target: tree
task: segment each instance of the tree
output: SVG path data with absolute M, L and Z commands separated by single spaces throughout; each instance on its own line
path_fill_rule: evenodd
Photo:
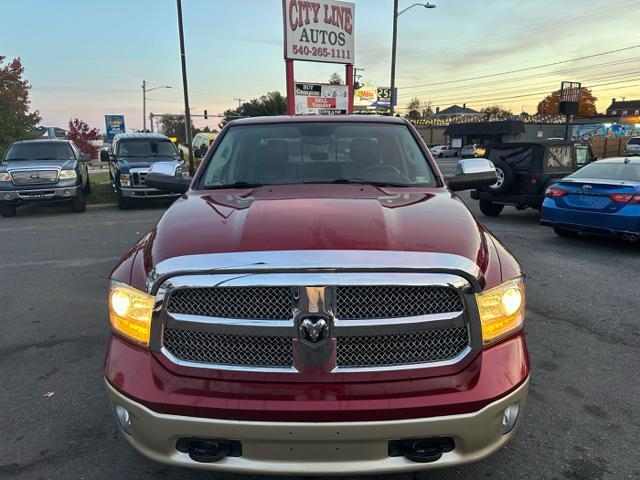
M 223 114 L 224 116 L 219 125 L 220 128 L 230 121 L 239 118 L 247 117 L 280 115 L 287 113 L 287 107 L 286 98 L 280 92 L 274 91 L 262 96 L 258 99 L 254 99 L 250 101 L 242 103 L 238 108 L 226 110 Z
M 97 158 L 99 147 L 91 143 L 90 142 L 98 139 L 99 133 L 97 129 L 89 127 L 87 123 L 77 118 L 69 120 L 68 127 L 67 139 L 74 141 L 81 152 L 89 155 L 91 159 Z
M 7 64 L 2 66 L 6 57 L 0 55 L 0 158 L 4 151 L 12 142 L 30 137 L 30 133 L 36 126 L 40 120 L 39 111 L 29 112 L 30 105 L 29 96 L 30 85 L 22 77 L 24 70 L 20 59 L 16 58 Z
M 343 83 L 342 77 L 337 73 L 335 72 L 331 74 L 329 78 L 329 84 L 332 85 L 342 85 Z
M 185 117 L 184 115 L 170 114 L 163 114 L 161 121 L 161 129 L 166 136 L 177 139 L 177 144 L 186 144 Z M 195 129 L 192 121 L 191 124 L 191 137 L 195 136 Z
M 486 119 L 504 119 L 509 118 L 512 114 L 511 110 L 503 108 L 499 105 L 495 105 L 489 106 L 480 110 L 485 116 Z
M 578 116 L 592 116 L 597 114 L 595 103 L 597 99 L 588 88 L 582 88 L 581 90 Z M 546 97 L 538 104 L 537 113 L 541 115 L 555 115 L 559 114 L 560 90 L 557 90 Z
M 407 106 L 407 112 L 405 116 L 408 120 L 413 121 L 418 120 L 421 116 L 421 106 L 420 101 L 417 97 L 413 97 L 410 101 Z
M 424 107 L 424 109 L 422 113 L 423 117 L 428 118 L 432 116 L 433 116 L 434 113 L 431 101 L 427 101 Z

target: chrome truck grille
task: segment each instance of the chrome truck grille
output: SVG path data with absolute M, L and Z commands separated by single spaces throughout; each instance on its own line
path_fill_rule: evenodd
M 163 313 L 165 320 L 159 347 L 173 362 L 189 366 L 213 368 L 270 369 L 297 372 L 306 364 L 305 349 L 324 350 L 328 353 L 324 359 L 334 362 L 332 371 L 356 371 L 365 369 L 414 368 L 457 361 L 470 351 L 473 342 L 464 297 L 473 297 L 460 286 L 447 283 L 436 285 L 347 285 L 314 287 L 292 286 L 210 286 L 221 283 L 213 280 L 207 285 L 192 286 L 186 278 L 183 282 L 173 280 L 165 295 Z M 320 330 L 323 337 L 318 340 L 305 334 L 305 321 Z M 458 277 L 445 275 L 447 280 Z M 376 276 L 377 281 L 384 277 Z
M 406 317 L 460 311 L 464 310 L 460 293 L 455 288 L 432 286 L 344 286 L 336 288 L 336 316 L 340 319 L 373 319 Z
M 142 171 L 136 169 L 132 169 L 130 170 L 131 174 L 131 185 L 134 186 L 146 186 L 145 180 L 146 180 L 147 171 L 146 170 Z
M 164 346 L 174 357 L 185 361 L 223 365 L 263 367 L 291 367 L 293 363 L 293 345 L 290 337 L 278 336 L 273 337 L 244 335 L 219 334 L 189 330 L 166 329 L 164 333 Z
M 58 180 L 58 170 L 53 169 L 49 170 L 15 170 L 10 172 L 14 185 L 32 185 L 39 184 L 56 183 Z
M 291 288 L 287 287 L 213 287 L 209 288 L 200 288 L 180 289 L 173 292 L 169 299 L 167 308 L 170 313 L 175 313 L 208 316 L 212 317 L 246 319 L 285 320 L 292 318 L 293 298 Z
M 353 336 L 339 337 L 336 344 L 337 366 L 353 368 L 360 367 L 391 366 L 415 364 L 449 360 L 459 355 L 469 345 L 469 338 L 468 329 L 465 327 L 438 329 L 401 334 Z

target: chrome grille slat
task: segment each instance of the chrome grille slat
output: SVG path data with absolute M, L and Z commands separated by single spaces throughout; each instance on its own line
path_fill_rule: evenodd
M 287 320 L 292 318 L 293 301 L 290 287 L 213 287 L 209 288 L 199 288 L 179 289 L 174 291 L 169 298 L 167 310 L 171 313 L 189 314 L 225 318 L 277 320 Z
M 338 337 L 336 345 L 337 367 L 349 368 L 404 365 L 448 360 L 457 356 L 468 346 L 469 342 L 468 328 L 465 326 L 456 328 L 437 329 L 391 335 L 371 335 Z
M 407 317 L 461 311 L 465 309 L 459 291 L 453 287 L 441 286 L 342 286 L 336 288 L 336 318 L 348 320 L 390 318 Z
M 235 366 L 266 367 L 293 367 L 293 346 L 291 337 L 234 335 L 220 334 L 189 330 L 171 329 L 165 329 L 163 343 L 168 352 L 179 360 L 193 362 Z
M 58 170 L 52 169 L 50 170 L 14 170 L 10 172 L 14 184 L 19 185 L 24 185 L 54 183 L 58 181 Z

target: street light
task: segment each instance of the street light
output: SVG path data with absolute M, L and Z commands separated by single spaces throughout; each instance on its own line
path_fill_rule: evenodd
M 155 87 L 148 89 L 146 87 L 146 82 L 144 79 L 142 83 L 143 97 L 143 131 L 146 131 L 146 94 L 151 91 L 165 88 L 169 89 L 173 87 L 169 86 L 161 86 Z
M 394 112 L 395 90 L 395 78 L 396 56 L 397 34 L 397 17 L 414 7 L 421 6 L 428 9 L 436 8 L 436 4 L 426 3 L 415 3 L 398 12 L 398 0 L 394 0 L 393 34 L 392 47 L 390 96 L 390 115 L 393 116 Z

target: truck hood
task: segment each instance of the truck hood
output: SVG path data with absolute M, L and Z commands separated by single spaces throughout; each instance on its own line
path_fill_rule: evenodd
M 286 250 L 363 250 L 448 253 L 464 257 L 479 267 L 479 271 L 485 272 L 490 255 L 495 255 L 489 234 L 475 219 L 460 199 L 445 188 L 379 188 L 362 185 L 288 185 L 250 189 L 191 191 L 176 202 L 166 212 L 144 241 L 144 266 L 146 272 L 151 272 L 159 262 L 176 257 L 217 253 Z
M 77 161 L 75 160 L 24 160 L 18 161 L 6 160 L 0 164 L 0 169 L 8 171 L 27 169 L 44 169 L 42 170 L 51 169 L 71 169 L 75 168 Z

